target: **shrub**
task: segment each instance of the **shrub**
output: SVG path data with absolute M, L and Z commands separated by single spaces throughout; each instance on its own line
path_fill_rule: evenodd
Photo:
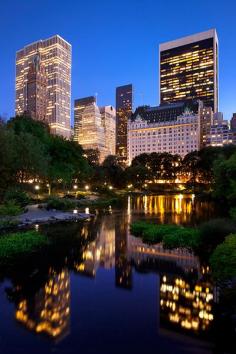
M 76 208 L 77 204 L 76 201 L 69 199 L 64 198 L 50 197 L 47 202 L 47 209 L 65 210 L 71 210 L 75 208 Z
M 29 205 L 30 199 L 27 193 L 19 189 L 10 189 L 8 190 L 7 190 L 4 196 L 5 203 L 6 202 L 11 201 L 13 201 L 21 207 L 25 207 L 28 203 Z
M 11 218 L 5 218 L 2 220 L 0 220 L 0 231 L 2 230 L 16 227 L 18 225 L 19 221 L 14 219 L 13 221 Z
M 235 277 L 236 277 L 236 234 L 232 234 L 227 237 L 223 243 L 217 246 L 210 258 L 210 263 L 212 270 L 214 278 L 221 281 L 222 280 L 229 280 Z
M 49 243 L 46 236 L 42 235 L 35 231 L 29 231 L 25 232 L 20 232 L 3 235 L 0 239 L 0 264 L 3 264 L 10 260 L 10 261 L 15 259 L 15 257 L 20 257 L 28 254 L 34 252 Z
M 214 219 L 200 225 L 199 230 L 199 241 L 200 245 L 204 248 L 205 252 L 211 253 L 215 248 L 216 246 L 224 241 L 225 237 L 232 233 L 236 233 L 236 224 L 233 220 L 227 219 Z
M 157 243 L 163 241 L 164 246 L 167 248 L 175 248 L 184 247 L 194 249 L 198 248 L 199 242 L 199 233 L 197 229 L 191 228 L 185 228 L 181 226 L 175 225 L 161 225 L 151 224 L 144 221 L 139 221 L 131 224 L 131 233 L 135 236 L 143 237 L 142 238 L 144 242 L 150 242 Z
M 193 249 L 193 250 L 197 248 L 199 244 L 199 234 L 198 230 L 191 228 L 187 228 L 179 227 L 179 228 L 165 235 L 164 234 L 163 241 L 164 247 L 172 249 L 175 248 L 186 248 Z
M 23 212 L 22 211 L 21 207 L 18 205 L 13 201 L 9 201 L 4 204 L 0 205 L 0 215 L 3 216 L 14 216 L 18 215 Z

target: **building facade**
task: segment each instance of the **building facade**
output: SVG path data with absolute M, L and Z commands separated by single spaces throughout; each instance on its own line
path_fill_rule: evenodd
M 16 90 L 15 113 L 18 117 L 26 112 L 32 114 L 32 118 L 41 119 L 43 115 L 44 107 L 46 105 L 46 116 L 43 120 L 49 124 L 51 133 L 60 135 L 66 138 L 70 138 L 71 132 L 70 124 L 71 118 L 71 45 L 58 35 L 56 35 L 48 39 L 35 42 L 26 46 L 16 53 Z M 33 101 L 39 95 L 40 97 L 34 104 Z M 46 82 L 46 95 L 45 92 L 44 82 Z
M 130 164 L 135 157 L 143 153 L 150 153 L 155 152 L 159 153 L 166 152 L 173 154 L 177 154 L 183 157 L 190 152 L 200 149 L 200 116 L 198 110 L 192 111 L 182 103 L 182 113 L 179 115 L 180 104 L 174 105 L 170 105 L 167 109 L 168 114 L 165 118 L 159 119 L 164 113 L 164 108 L 160 106 L 158 107 L 144 107 L 137 110 L 128 122 L 128 163 Z M 172 106 L 172 114 L 170 114 L 171 110 Z M 151 115 L 153 119 L 149 119 Z
M 223 146 L 228 145 L 233 143 L 233 135 L 231 131 L 230 130 L 229 123 L 227 120 L 223 120 L 223 114 L 220 112 L 216 112 L 218 113 L 214 115 L 214 119 L 212 125 L 211 125 L 209 134 L 207 136 L 207 146 Z
M 96 103 L 89 104 L 85 107 L 81 116 L 78 133 L 78 143 L 82 146 L 84 150 L 91 149 L 100 151 L 100 162 L 102 162 L 107 154 L 106 155 L 105 138 L 105 132 L 100 111 Z
M 73 136 L 74 141 L 78 142 L 79 144 L 79 132 L 81 125 L 82 119 L 82 115 L 86 107 L 92 105 L 96 103 L 96 99 L 94 96 L 90 96 L 88 97 L 83 98 L 79 99 L 76 99 L 74 102 L 74 138 Z
M 159 76 L 160 80 L 159 84 L 160 100 L 160 104 L 196 99 L 203 101 L 205 107 L 212 107 L 214 112 L 218 112 L 218 40 L 216 30 L 213 29 L 208 31 L 199 33 L 172 41 L 164 43 L 159 46 L 160 69 Z
M 112 106 L 105 106 L 100 108 L 100 111 L 103 125 L 105 133 L 105 147 L 107 151 L 107 155 L 115 155 L 116 153 L 116 112 L 114 107 Z
M 116 88 L 116 152 L 117 156 L 122 160 L 120 161 L 127 162 L 127 126 L 129 117 L 132 113 L 133 103 L 133 92 L 132 83 L 127 85 L 121 86 Z

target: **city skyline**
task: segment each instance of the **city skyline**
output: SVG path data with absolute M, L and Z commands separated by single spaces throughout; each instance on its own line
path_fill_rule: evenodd
M 159 104 L 158 75 L 158 48 L 159 44 L 213 28 L 217 29 L 220 45 L 219 51 L 220 93 L 219 101 L 220 103 L 219 110 L 224 112 L 225 119 L 229 120 L 235 110 L 234 99 L 236 92 L 233 83 L 236 78 L 236 71 L 233 64 L 234 50 L 231 45 L 232 31 L 230 24 L 230 17 L 232 12 L 225 8 L 220 10 L 219 5 L 213 7 L 213 2 L 203 3 L 207 10 L 212 10 L 205 18 L 197 22 L 197 16 L 192 15 L 190 10 L 188 18 L 174 10 L 169 14 L 172 21 L 171 25 L 164 19 L 159 22 L 154 20 L 154 12 L 159 20 L 160 12 L 164 10 L 164 5 L 158 5 L 151 1 L 145 3 L 142 1 L 136 2 L 136 9 L 133 13 L 134 2 L 129 2 L 124 19 L 121 18 L 122 9 L 105 1 L 98 5 L 93 3 L 94 11 L 91 21 L 95 24 L 88 28 L 84 21 L 78 21 L 78 28 L 72 23 L 73 15 L 70 1 L 61 9 L 54 9 L 52 21 L 48 22 L 48 17 L 53 6 L 53 0 L 50 5 L 43 1 L 42 5 L 45 11 L 45 19 L 40 18 L 43 22 L 43 26 L 38 26 L 39 16 L 32 20 L 30 15 L 35 5 L 27 6 L 22 3 L 21 7 L 13 1 L 16 11 L 12 17 L 22 15 L 23 24 L 20 30 L 16 31 L 8 25 L 10 19 L 3 15 L 9 11 L 9 4 L 1 5 L 1 12 L 3 16 L 3 26 L 5 25 L 7 37 L 3 39 L 3 49 L 1 75 L 3 79 L 1 83 L 0 114 L 5 114 L 10 118 L 14 113 L 14 70 L 15 52 L 26 45 L 42 38 L 47 38 L 57 33 L 71 43 L 73 48 L 72 95 L 72 101 L 78 97 L 84 97 L 98 93 L 98 105 L 115 105 L 115 87 L 131 82 L 134 86 L 135 96 L 134 108 L 143 104 L 154 106 Z M 95 33 L 96 19 L 103 15 L 105 9 L 115 11 L 121 23 L 133 14 L 129 25 L 124 25 L 120 33 L 120 27 L 110 19 L 103 25 L 101 20 Z M 145 19 L 141 27 L 134 30 L 130 27 L 135 23 L 140 23 L 141 16 L 146 13 L 150 15 L 149 21 Z M 125 60 L 120 61 L 116 51 L 117 47 L 125 52 Z M 223 17 L 228 18 L 227 27 L 224 19 L 215 15 L 227 11 L 228 15 Z M 75 7 L 81 10 L 86 10 L 87 4 L 76 4 Z M 129 34 L 127 43 L 121 39 L 124 32 Z M 28 22 L 24 26 L 24 19 L 28 18 Z M 186 23 L 181 23 L 184 16 Z M 92 58 L 91 52 L 96 53 Z M 143 65 L 144 57 L 146 65 Z

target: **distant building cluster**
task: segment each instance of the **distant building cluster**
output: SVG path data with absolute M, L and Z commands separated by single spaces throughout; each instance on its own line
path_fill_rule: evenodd
M 122 163 L 131 164 L 134 157 L 142 153 L 161 152 L 166 152 L 179 155 L 183 157 L 190 152 L 209 146 L 222 146 L 236 143 L 236 116 L 234 112 L 230 125 L 218 110 L 219 87 L 218 82 L 218 39 L 216 29 L 207 31 L 160 44 L 159 49 L 159 83 L 160 105 L 153 107 L 147 106 L 137 107 L 133 113 L 133 88 L 132 84 L 116 87 L 116 107 L 109 105 L 99 108 L 95 95 L 74 100 L 74 128 L 71 130 L 71 45 L 58 35 L 27 45 L 16 53 L 16 93 L 15 110 L 17 116 L 26 114 L 49 125 L 52 134 L 58 134 L 67 139 L 72 139 L 80 144 L 85 150 L 92 149 L 100 151 L 100 163 L 109 155 L 117 155 Z

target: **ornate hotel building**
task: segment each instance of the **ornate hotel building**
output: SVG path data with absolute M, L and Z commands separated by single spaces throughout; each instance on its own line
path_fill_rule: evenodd
M 188 104 L 181 102 L 174 104 L 155 107 L 150 107 L 146 106 L 137 108 L 135 112 L 128 121 L 128 163 L 130 164 L 135 157 L 143 153 L 161 152 L 167 152 L 173 154 L 177 154 L 183 157 L 191 151 L 199 150 L 201 141 L 199 105 L 201 106 L 199 102 L 192 101 L 190 106 L 190 101 Z
M 201 100 L 206 107 L 212 107 L 214 112 L 218 112 L 218 37 L 215 29 L 210 30 L 168 42 L 159 45 L 159 51 L 160 64 L 159 81 L 160 104 L 197 99 Z
M 115 111 L 114 107 L 110 106 L 106 106 L 99 108 L 96 103 L 96 98 L 92 96 L 87 97 L 75 100 L 74 105 L 74 141 L 78 142 L 82 146 L 84 150 L 91 149 L 98 150 L 100 153 L 100 162 L 103 162 L 106 156 L 115 154 L 116 128 L 116 118 Z
M 127 85 L 121 86 L 116 88 L 116 153 L 124 163 L 127 161 L 127 126 L 129 117 L 132 113 L 133 103 L 133 92 L 132 83 Z
M 71 134 L 71 130 L 70 126 L 71 116 L 70 112 L 71 108 L 71 45 L 58 35 L 56 35 L 48 39 L 35 42 L 26 46 L 16 53 L 16 91 L 15 112 L 17 116 L 27 113 L 33 117 L 31 118 L 42 120 L 49 124 L 51 133 L 60 135 L 66 138 L 70 138 Z

